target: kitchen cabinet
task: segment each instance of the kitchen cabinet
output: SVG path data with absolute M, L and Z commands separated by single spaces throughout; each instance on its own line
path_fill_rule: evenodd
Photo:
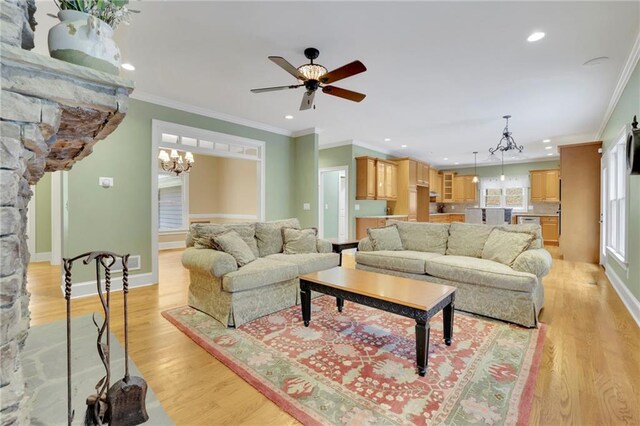
M 417 165 L 417 161 L 407 158 L 393 160 L 396 165 L 395 177 L 396 185 L 395 201 L 389 201 L 388 205 L 393 215 L 407 215 L 410 221 L 417 221 L 417 215 Z
M 449 213 L 447 214 L 434 214 L 430 215 L 429 222 L 436 223 L 444 223 L 461 222 L 465 222 L 465 214 L 457 214 Z
M 446 203 L 454 201 L 454 178 L 457 173 L 447 173 L 443 173 L 442 194 L 442 202 Z
M 461 176 L 454 176 L 453 181 L 453 202 L 458 203 L 464 203 L 464 178 Z
M 409 218 L 406 216 L 375 216 L 371 217 L 356 217 L 356 239 L 360 240 L 368 236 L 367 231 L 368 228 L 378 228 L 386 226 L 386 221 L 389 219 L 403 221 L 405 221 Z
M 560 171 L 556 169 L 551 170 L 534 170 L 530 171 L 530 200 L 533 202 L 560 202 Z
M 558 245 L 559 235 L 558 217 L 544 217 L 544 216 L 540 218 L 540 222 L 542 230 L 542 234 L 543 238 L 545 244 L 554 245 Z
M 450 223 L 455 222 L 465 222 L 465 215 L 463 214 L 450 214 L 449 217 L 449 221 Z
M 434 201 L 438 203 L 442 203 L 442 175 L 435 168 L 430 168 L 430 191 L 436 193 Z
M 465 203 L 476 203 L 478 194 L 477 188 L 477 184 L 473 182 L 473 176 L 461 176 L 463 179 L 463 188 L 464 192 L 463 199 Z
M 429 186 L 429 182 L 430 178 L 429 173 L 430 173 L 430 169 L 428 164 L 417 162 L 417 185 L 420 186 Z
M 356 157 L 356 200 L 395 200 L 397 197 L 397 165 L 392 162 L 372 157 Z

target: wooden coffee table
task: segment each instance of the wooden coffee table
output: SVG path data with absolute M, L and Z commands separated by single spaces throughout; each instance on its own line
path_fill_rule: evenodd
M 372 307 L 415 319 L 417 366 L 419 375 L 424 376 L 427 368 L 430 327 L 429 319 L 442 310 L 444 321 L 444 340 L 447 345 L 451 345 L 453 328 L 455 287 L 430 283 L 422 281 L 348 268 L 337 267 L 330 269 L 300 276 L 300 282 L 302 305 L 302 315 L 305 326 L 309 325 L 311 318 L 311 290 L 336 297 L 338 311 L 342 312 L 345 300 Z

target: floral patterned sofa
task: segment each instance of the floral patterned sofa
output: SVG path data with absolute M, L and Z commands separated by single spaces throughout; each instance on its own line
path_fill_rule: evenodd
M 192 224 L 187 239 L 187 247 L 182 257 L 182 265 L 190 271 L 190 281 L 188 299 L 189 305 L 211 316 L 227 326 L 239 326 L 260 317 L 300 303 L 298 275 L 331 268 L 339 265 L 339 255 L 332 252 L 331 242 L 317 238 L 316 246 L 312 253 L 289 254 L 283 253 L 283 228 L 301 228 L 297 218 L 278 221 L 222 225 L 218 224 Z M 218 235 L 228 231 L 236 231 L 255 253 L 256 259 L 240 267 L 231 254 L 211 248 L 208 242 L 213 235 Z
M 537 327 L 538 315 L 544 304 L 544 293 L 542 278 L 550 271 L 552 260 L 550 254 L 544 249 L 540 226 L 532 224 L 495 226 L 462 223 L 444 224 L 388 221 L 387 225 L 397 228 L 400 239 L 391 250 L 385 249 L 385 241 L 377 245 L 371 240 L 372 232 L 382 232 L 372 229 L 368 230 L 370 236 L 360 241 L 356 259 L 356 268 L 365 270 L 449 285 L 457 287 L 455 309 L 495 318 L 529 327 Z M 511 257 L 502 256 L 506 251 Z M 491 234 L 497 228 L 496 234 Z

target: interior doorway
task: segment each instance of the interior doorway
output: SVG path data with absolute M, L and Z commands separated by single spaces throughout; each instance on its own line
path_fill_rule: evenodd
M 340 240 L 347 240 L 349 235 L 348 222 L 349 213 L 348 210 L 348 195 L 349 181 L 348 166 L 319 168 L 319 238 L 332 238 Z

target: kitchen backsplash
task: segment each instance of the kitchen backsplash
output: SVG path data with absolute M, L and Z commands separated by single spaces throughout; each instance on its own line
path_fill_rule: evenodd
M 533 213 L 546 214 L 556 214 L 560 204 L 554 203 L 530 203 L 527 213 L 531 214 Z M 466 207 L 479 207 L 479 204 L 469 203 L 445 203 L 444 206 L 444 213 L 459 213 L 464 214 Z M 434 213 L 437 212 L 437 207 L 439 203 L 430 203 L 430 213 Z

